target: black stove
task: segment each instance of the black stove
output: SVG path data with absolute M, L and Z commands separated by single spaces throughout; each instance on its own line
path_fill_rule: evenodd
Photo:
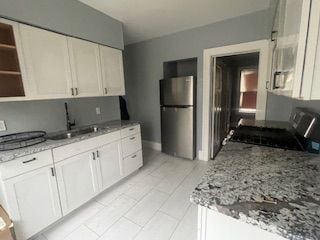
M 291 150 L 301 151 L 305 151 L 304 144 L 296 137 L 294 133 L 286 129 L 274 128 L 265 127 L 251 126 L 243 126 L 239 125 L 234 131 L 231 138 L 231 141 L 258 145 L 284 149 Z

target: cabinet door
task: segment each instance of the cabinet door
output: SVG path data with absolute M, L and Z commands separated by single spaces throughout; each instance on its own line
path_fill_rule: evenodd
M 9 179 L 4 182 L 10 216 L 15 224 L 15 228 L 18 240 L 22 240 L 27 239 L 45 228 L 57 220 L 62 216 L 59 199 L 56 179 L 54 175 L 54 171 L 53 166 L 49 166 Z
M 86 41 L 78 39 L 72 38 L 68 38 L 69 53 L 71 62 L 71 67 L 73 79 L 73 87 L 75 91 L 76 96 L 97 96 L 102 95 L 102 89 L 101 74 L 99 54 L 99 45 Z
M 320 100 L 320 27 L 319 29 L 318 41 L 317 48 L 317 53 L 314 67 L 313 82 L 311 99 L 314 100 Z
M 110 96 L 125 95 L 124 77 L 123 64 L 122 51 L 108 47 L 100 46 L 100 51 L 101 63 L 102 73 L 103 87 L 104 95 Z
M 93 152 L 87 152 L 62 161 L 56 164 L 56 172 L 61 201 L 63 215 L 65 215 L 83 204 L 88 201 L 95 196 L 98 192 L 96 168 L 93 158 Z
M 71 90 L 72 84 L 71 77 L 69 56 L 68 54 L 67 39 L 65 36 L 40 29 L 20 24 L 21 37 L 27 72 L 32 98 L 58 98 L 71 96 Z
M 117 141 L 101 147 L 97 150 L 97 154 L 98 158 L 97 163 L 97 170 L 99 178 L 99 182 L 101 187 L 101 190 L 104 190 L 115 183 L 121 179 L 122 173 L 121 175 L 122 169 L 121 162 L 122 158 L 121 149 L 121 142 Z
M 312 2 L 310 16 L 309 28 L 307 46 L 304 73 L 302 91 L 302 96 L 304 100 L 315 100 L 320 99 L 320 0 L 313 0 Z
M 284 0 L 280 0 L 277 11 L 274 30 L 277 34 L 276 44 L 274 52 L 273 63 L 273 75 L 274 73 L 273 90 L 277 93 L 297 98 L 300 97 L 303 70 L 307 35 L 308 29 L 308 24 L 310 8 L 310 0 L 296 1 Z

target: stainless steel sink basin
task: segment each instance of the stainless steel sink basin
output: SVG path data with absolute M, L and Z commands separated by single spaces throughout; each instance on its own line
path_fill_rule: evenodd
M 60 140 L 67 139 L 82 135 L 90 133 L 96 132 L 100 129 L 97 127 L 96 127 L 92 126 L 94 127 L 89 127 L 81 129 L 78 129 L 70 131 L 62 132 L 55 134 L 50 135 L 50 133 L 47 137 L 47 139 L 52 140 Z

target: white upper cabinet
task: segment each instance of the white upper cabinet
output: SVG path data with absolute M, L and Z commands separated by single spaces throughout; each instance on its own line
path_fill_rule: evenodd
M 304 75 L 304 83 L 302 89 L 302 98 L 308 100 L 320 100 L 320 0 L 313 0 L 312 2 L 311 9 L 309 27 L 308 39 L 307 43 L 305 64 Z
M 70 69 L 70 65 L 67 42 L 67 38 L 65 36 L 26 25 L 20 24 L 21 37 L 27 72 L 29 87 L 32 99 L 58 98 L 69 97 L 71 96 L 72 81 Z
M 68 38 L 69 53 L 70 57 L 72 74 L 73 78 L 73 91 L 75 96 L 97 96 L 102 95 L 102 89 L 101 72 L 99 54 L 99 48 L 98 44 L 93 43 L 86 41 L 74 38 Z
M 56 179 L 54 175 L 54 170 L 53 165 L 45 167 L 8 179 L 3 183 L 5 189 L 7 202 L 10 215 L 15 225 L 15 231 L 19 240 L 24 240 L 31 237 L 57 220 L 62 216 L 61 211 Z
M 0 101 L 67 98 L 78 97 L 117 96 L 125 94 L 124 77 L 122 51 L 83 40 L 71 37 L 27 25 L 5 20 L 0 18 L 0 82 L 2 87 L 0 90 Z
M 102 75 L 103 87 L 104 95 L 110 96 L 114 96 L 125 95 L 124 74 L 123 67 L 123 63 L 122 52 L 123 51 L 104 46 L 100 46 L 100 55 L 101 61 Z
M 300 98 L 303 75 L 304 64 L 306 44 L 310 11 L 310 0 L 293 1 L 291 0 L 280 0 L 278 7 L 273 31 L 274 31 L 276 37 L 273 55 L 273 81 L 272 88 L 273 92 L 295 98 Z
M 304 100 L 313 100 L 320 99 L 320 0 L 280 0 L 278 5 L 276 17 L 274 23 L 274 31 L 275 41 L 273 55 L 273 83 L 271 89 L 274 93 Z

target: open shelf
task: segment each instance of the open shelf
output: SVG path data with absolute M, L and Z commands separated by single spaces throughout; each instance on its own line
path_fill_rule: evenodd
M 0 49 L 8 49 L 11 50 L 9 49 L 14 50 L 16 49 L 16 46 L 13 45 L 3 44 L 0 43 Z
M 4 71 L 0 70 L 0 75 L 21 75 L 21 72 L 13 71 Z
M 0 97 L 14 97 L 25 96 L 22 78 L 20 68 L 17 50 L 15 41 L 13 28 L 10 24 L 0 23 Z

